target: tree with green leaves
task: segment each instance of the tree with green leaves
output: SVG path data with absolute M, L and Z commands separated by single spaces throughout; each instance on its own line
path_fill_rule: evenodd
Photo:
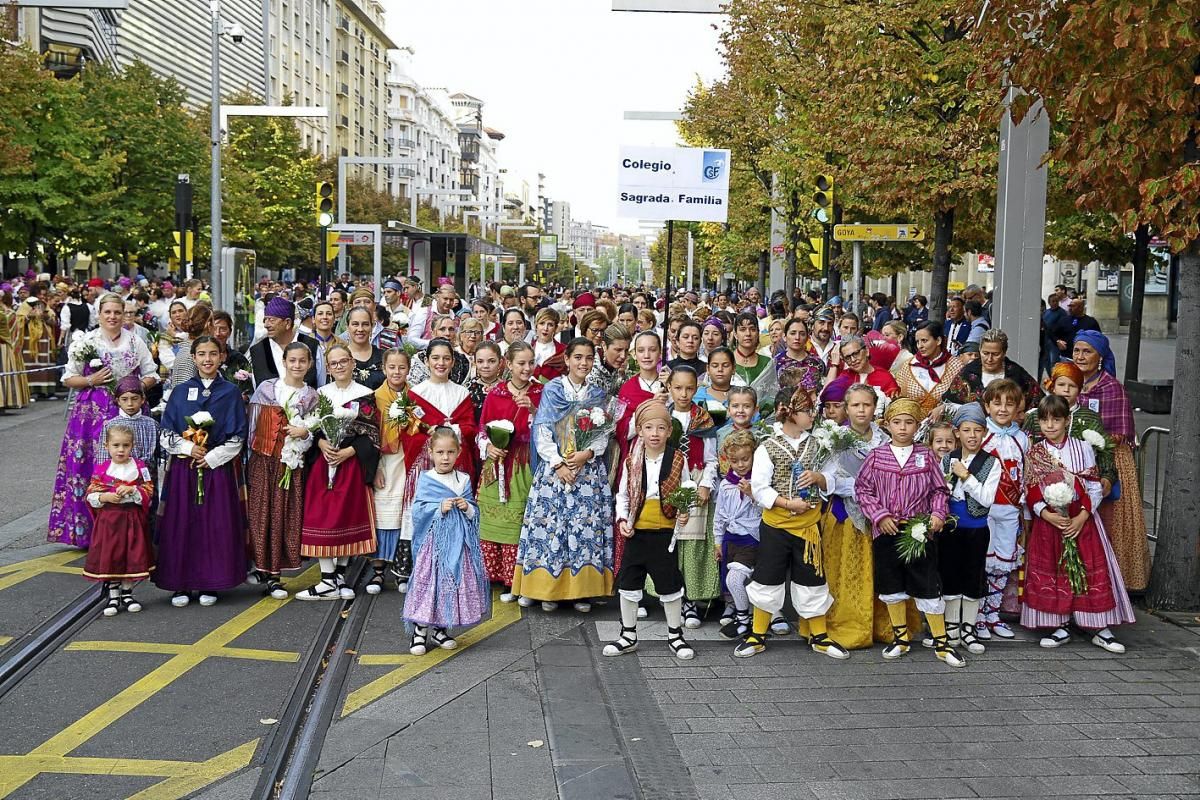
M 1126 232 L 1144 228 L 1166 240 L 1180 261 L 1174 395 L 1166 485 L 1148 602 L 1154 607 L 1168 609 L 1200 608 L 1200 495 L 1194 489 L 1200 478 L 1200 417 L 1194 412 L 1200 400 L 1200 56 L 1200 0 L 1080 0 L 1052 5 L 1036 0 L 991 0 L 976 44 L 995 60 L 979 77 L 995 86 L 995 105 L 1000 110 L 1001 81 L 1008 81 L 1028 92 L 1013 104 L 1012 113 L 1019 121 L 1039 98 L 1050 118 L 1070 121 L 1052 154 L 1081 211 L 1114 215 Z

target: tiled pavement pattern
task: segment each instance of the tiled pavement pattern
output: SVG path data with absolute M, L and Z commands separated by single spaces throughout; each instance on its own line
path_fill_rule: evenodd
M 684 665 L 658 647 L 644 644 L 638 658 L 701 798 L 880 800 L 891 798 L 1122 797 L 1161 799 L 1200 794 L 1200 635 L 1140 612 L 1140 623 L 1120 630 L 1129 652 L 1121 658 L 1106 653 L 1079 638 L 1056 650 L 1041 649 L 1026 631 L 1022 641 L 992 644 L 985 655 L 970 656 L 966 669 L 949 668 L 920 646 L 899 662 L 883 662 L 879 646 L 841 663 L 811 652 L 790 637 L 774 642 L 765 653 L 746 660 L 734 659 L 730 642 L 697 640 L 697 659 Z

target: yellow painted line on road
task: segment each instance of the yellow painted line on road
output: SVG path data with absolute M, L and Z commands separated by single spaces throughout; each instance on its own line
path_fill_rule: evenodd
M 166 662 L 56 734 L 25 756 L 4 756 L 1 762 L 6 768 L 0 770 L 0 798 L 6 797 L 42 772 L 49 771 L 43 766 L 75 762 L 68 755 L 209 658 L 225 655 L 221 650 L 291 601 L 264 598 L 208 633 L 193 645 L 182 645 L 179 652 Z M 243 746 L 207 762 L 190 762 L 197 767 L 216 764 L 227 771 L 219 773 L 217 766 L 213 766 L 206 772 L 202 769 L 187 774 L 167 773 L 180 779 L 179 785 L 194 787 L 178 794 L 142 795 L 142 799 L 153 798 L 181 797 L 249 763 L 255 742 Z M 312 581 L 318 568 L 314 565 L 286 583 L 290 585 Z M 241 760 L 242 748 L 250 747 L 250 755 Z M 172 783 L 173 779 L 146 790 L 151 791 Z M 95 774 L 109 774 L 112 770 L 106 769 Z M 244 647 L 230 650 L 246 652 Z
M 10 636 L 0 636 L 0 647 L 8 645 L 9 643 L 13 641 L 14 637 Z
M 66 565 L 84 558 L 86 554 L 79 551 L 65 551 L 1 566 L 0 568 L 0 590 L 6 589 L 42 574 L 51 573 L 58 573 L 79 575 L 83 570 L 79 567 L 70 567 Z
M 210 647 L 206 648 L 195 645 L 121 641 L 83 641 L 69 644 L 63 649 L 70 651 L 151 653 L 155 654 L 178 655 L 189 653 L 203 654 L 210 658 L 217 657 L 290 663 L 298 662 L 300 656 L 299 652 L 265 650 L 242 648 Z
M 365 666 L 398 666 L 398 668 L 349 693 L 340 716 L 346 717 L 473 645 L 484 640 L 517 621 L 521 618 L 521 609 L 517 603 L 506 604 L 498 602 L 498 594 L 493 594 L 493 614 L 491 618 L 456 638 L 459 646 L 453 650 L 437 649 L 423 656 L 415 656 L 408 654 L 365 654 L 358 657 L 358 664 Z
M 189 795 L 239 770 L 249 766 L 260 740 L 256 739 L 206 761 L 193 763 L 166 780 L 145 789 L 129 797 L 128 800 L 175 800 Z

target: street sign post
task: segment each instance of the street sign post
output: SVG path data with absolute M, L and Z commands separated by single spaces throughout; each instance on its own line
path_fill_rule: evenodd
M 835 241 L 923 241 L 925 237 L 924 229 L 917 225 L 906 223 L 897 224 L 843 224 L 834 226 L 833 237 Z

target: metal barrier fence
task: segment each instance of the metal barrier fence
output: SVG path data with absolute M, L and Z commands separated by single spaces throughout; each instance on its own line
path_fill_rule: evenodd
M 1144 510 L 1149 512 L 1147 523 L 1148 538 L 1156 541 L 1162 503 L 1162 494 L 1165 483 L 1165 467 L 1170 457 L 1170 429 L 1156 426 L 1149 426 L 1140 435 L 1136 458 Z

